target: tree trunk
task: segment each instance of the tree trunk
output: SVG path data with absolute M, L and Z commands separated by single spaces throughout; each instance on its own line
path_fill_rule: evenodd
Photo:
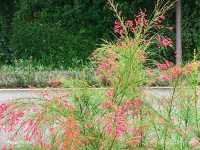
M 181 65 L 182 63 L 182 44 L 181 29 L 181 0 L 177 0 L 176 5 L 176 63 L 177 65 Z

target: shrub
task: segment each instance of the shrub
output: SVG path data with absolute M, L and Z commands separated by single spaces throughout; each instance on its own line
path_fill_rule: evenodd
M 15 49 L 14 53 L 15 51 L 14 57 L 17 59 L 22 59 L 27 60 L 31 58 L 35 61 L 39 62 L 44 65 L 49 66 L 49 65 L 53 67 L 58 66 L 63 66 L 63 65 L 71 63 L 71 60 L 67 59 L 74 57 L 74 59 L 76 55 L 75 53 L 71 48 L 67 47 L 70 41 L 68 41 L 74 37 L 67 37 L 68 33 L 57 25 L 51 25 L 39 23 L 35 22 L 36 23 L 31 23 L 21 22 L 20 24 L 16 25 L 12 32 L 14 32 L 11 41 L 11 45 L 12 49 Z M 55 64 L 51 63 L 55 61 Z
M 61 69 L 57 70 L 50 68 L 44 67 L 43 65 L 35 64 L 31 61 L 33 60 L 26 61 L 20 60 L 21 61 L 16 61 L 14 65 L 4 65 L 0 67 L 0 88 L 18 88 L 39 87 L 37 88 L 46 87 L 54 87 L 52 88 L 60 87 L 64 87 L 68 88 L 71 87 L 75 87 L 79 88 L 79 86 L 82 87 L 79 83 L 83 83 L 83 88 L 85 84 L 86 85 L 90 87 L 98 87 L 102 86 L 100 82 L 96 79 L 95 72 L 91 65 L 86 66 L 82 66 L 82 69 L 76 68 L 78 69 L 73 69 L 63 70 Z
M 81 5 L 81 7 L 75 8 L 71 2 L 65 2 L 45 1 L 41 1 L 21 1 L 17 2 L 17 8 L 15 14 L 13 18 L 12 27 L 12 35 L 10 38 L 9 48 L 10 46 L 13 50 L 15 59 L 22 59 L 26 60 L 32 57 L 34 61 L 35 61 L 48 66 L 49 65 L 55 68 L 60 66 L 67 67 L 74 67 L 79 66 L 79 62 L 86 62 L 88 57 L 91 53 L 97 46 L 96 43 L 100 41 L 99 39 L 103 36 L 102 31 L 107 28 L 100 22 L 105 22 L 102 15 L 101 16 L 102 11 L 100 11 L 98 7 L 94 8 L 88 9 L 87 8 L 88 3 L 86 2 Z M 93 10 L 97 10 L 97 13 L 89 13 Z M 97 16 L 100 20 L 95 20 Z M 88 14 L 94 14 L 89 16 Z
M 31 64 L 30 61 L 26 62 L 22 61 L 18 62 L 16 62 L 14 66 L 12 65 L 7 65 L 1 66 L 0 71 L 0 88 L 16 88 L 39 87 L 46 87 L 51 86 L 51 82 L 56 80 L 60 82 L 61 77 L 66 77 L 67 79 L 67 76 L 64 71 L 51 71 L 47 69 L 46 70 L 43 66 L 39 66 L 39 65 L 36 67 Z
M 199 124 L 198 87 L 198 83 L 200 63 L 194 57 L 194 61 L 183 67 L 173 65 L 171 62 L 159 63 L 157 65 L 163 79 L 169 81 L 173 85 L 171 95 L 163 98 L 157 95 L 155 98 L 145 92 L 142 86 L 148 78 L 144 67 L 145 59 L 145 50 L 149 45 L 144 42 L 145 35 L 153 28 L 147 19 L 143 18 L 138 19 L 140 24 L 135 29 L 133 38 L 128 35 L 127 29 L 122 18 L 118 13 L 117 8 L 112 0 L 108 2 L 116 14 L 121 24 L 118 27 L 124 31 L 120 33 L 120 43 L 108 43 L 102 47 L 102 50 L 111 49 L 117 54 L 118 58 L 115 62 L 117 67 L 111 79 L 110 80 L 112 87 L 98 92 L 87 88 L 87 87 L 82 90 L 73 91 L 69 94 L 53 97 L 46 92 L 43 95 L 45 101 L 34 101 L 28 102 L 24 101 L 13 102 L 0 105 L 0 128 L 7 133 L 15 132 L 13 141 L 18 135 L 34 148 L 45 149 L 138 149 L 198 149 L 200 145 Z M 161 16 L 177 1 L 158 1 L 154 16 L 152 21 L 154 22 L 156 18 Z M 152 38 L 147 36 L 152 40 L 157 37 L 152 34 Z M 168 39 L 166 43 L 171 44 Z M 143 25 L 147 22 L 146 26 Z

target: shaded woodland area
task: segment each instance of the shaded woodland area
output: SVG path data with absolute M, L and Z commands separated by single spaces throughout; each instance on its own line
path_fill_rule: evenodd
M 28 0 L 0 0 L 0 61 L 2 65 L 7 63 L 11 64 L 16 60 L 27 60 L 31 59 L 35 64 L 41 64 L 54 67 L 71 67 L 76 66 L 82 62 L 86 62 L 91 53 L 105 40 L 117 40 L 112 32 L 113 26 L 116 19 L 113 15 L 106 3 L 106 0 Z M 185 61 L 192 60 L 194 49 L 198 50 L 200 47 L 200 1 L 196 0 L 190 1 L 186 0 L 182 0 L 182 20 L 183 60 Z M 134 14 L 141 9 L 146 9 L 150 17 L 154 4 L 154 0 L 117 0 L 119 7 L 127 18 L 134 18 Z M 174 31 L 166 33 L 175 41 L 175 8 L 169 12 L 165 20 L 165 24 L 174 27 Z M 163 50 L 159 55 L 170 60 L 174 61 L 174 46 L 173 50 Z M 155 60 L 160 58 L 154 57 Z M 152 50 L 156 48 L 152 46 Z

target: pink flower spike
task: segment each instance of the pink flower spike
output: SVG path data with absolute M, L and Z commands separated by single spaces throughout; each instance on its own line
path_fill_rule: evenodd
M 112 98 L 114 95 L 114 91 L 111 89 L 107 91 L 106 94 L 107 97 Z
M 1 149 L 2 150 L 7 150 L 7 149 L 6 145 L 3 145 Z
M 171 61 L 165 60 L 165 63 L 168 68 L 172 67 L 174 65 Z
M 163 48 L 173 47 L 173 42 L 170 38 L 164 37 L 159 36 L 161 35 L 157 35 L 156 39 L 158 42 L 158 48 L 165 47 Z
M 161 78 L 166 81 L 170 81 L 172 79 L 168 76 L 166 75 Z
M 192 148 L 196 148 L 200 143 L 198 139 L 195 137 L 194 137 L 190 140 L 189 144 Z
M 131 28 L 133 25 L 134 24 L 132 20 L 128 20 L 125 22 L 125 26 L 128 28 Z
M 157 63 L 156 65 L 159 70 L 167 70 L 168 68 L 169 67 L 165 64 L 163 64 Z
M 178 66 L 175 66 L 171 69 L 172 77 L 175 78 L 179 77 L 182 73 L 182 68 Z

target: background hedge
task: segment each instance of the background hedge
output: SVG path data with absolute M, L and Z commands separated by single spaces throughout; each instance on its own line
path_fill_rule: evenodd
M 25 60 L 30 59 L 34 62 L 55 68 L 56 67 L 73 67 L 78 65 L 82 62 L 85 63 L 90 54 L 102 43 L 102 39 L 110 40 L 114 40 L 114 36 L 112 32 L 113 23 L 116 18 L 114 18 L 111 12 L 106 4 L 106 0 L 29 0 L 0 0 L 0 60 L 1 64 L 10 63 L 12 64 L 16 59 Z M 194 49 L 200 49 L 200 0 L 194 0 L 190 1 L 186 0 L 182 0 L 182 9 L 183 13 L 182 17 L 183 21 L 183 46 L 184 62 L 192 59 Z M 146 8 L 148 15 L 153 10 L 154 0 L 117 0 L 124 15 L 128 18 L 134 18 L 134 14 L 141 8 Z M 169 12 L 165 24 L 170 24 L 175 28 L 175 9 Z M 174 53 L 171 51 L 164 56 L 173 61 Z M 175 31 L 168 34 L 175 40 Z

